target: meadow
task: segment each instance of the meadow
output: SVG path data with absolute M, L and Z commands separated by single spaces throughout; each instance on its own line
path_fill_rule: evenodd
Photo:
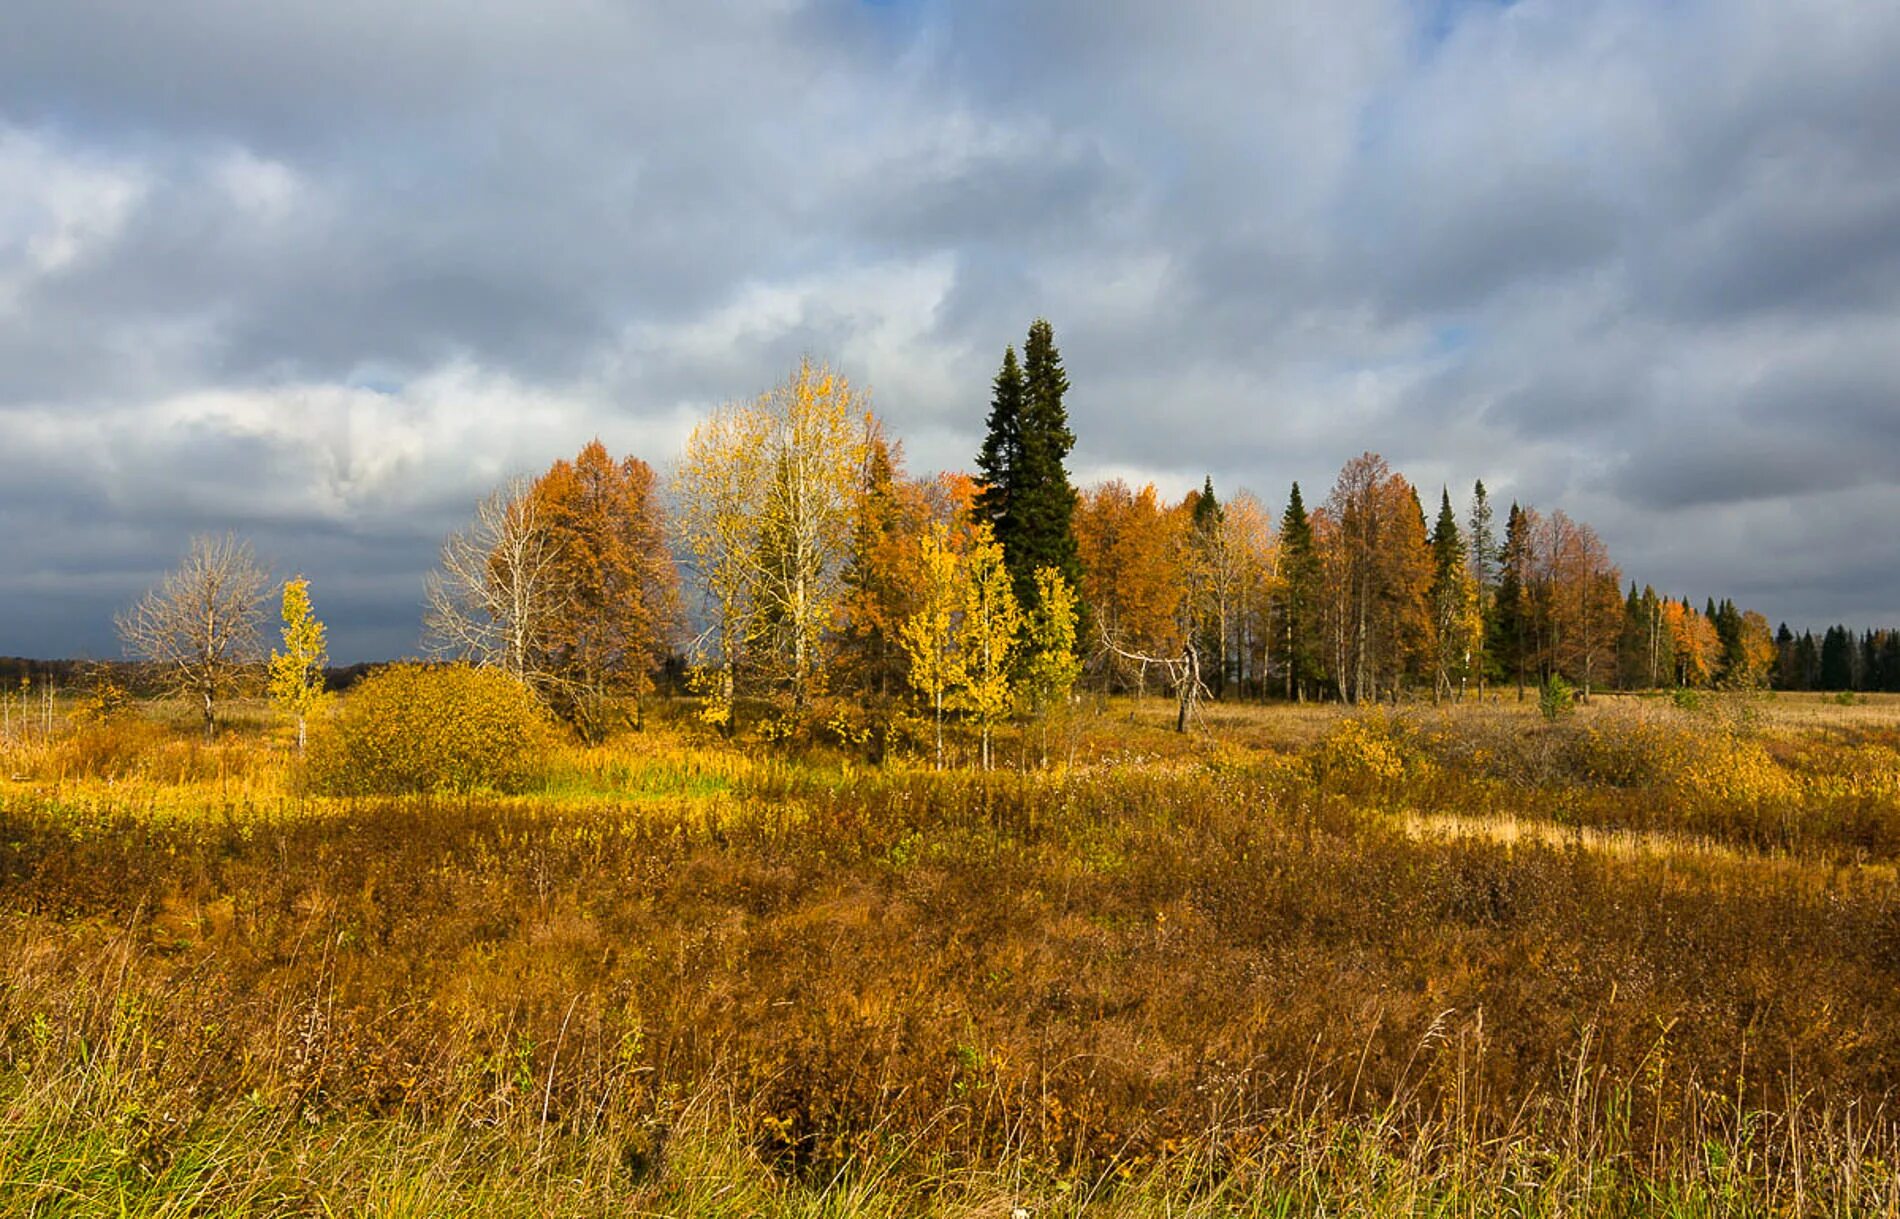
M 1516 699 L 1364 709 L 1211 704 L 1187 735 L 1164 700 L 1086 700 L 1058 726 L 1004 736 L 999 770 L 933 769 L 925 752 L 720 740 L 666 707 L 600 745 L 555 744 L 524 791 L 345 797 L 313 794 L 285 723 L 253 704 L 207 743 L 185 709 L 151 704 L 100 719 L 69 709 L 0 743 L 0 1212 L 37 1215 L 150 1214 L 1037 1216 L 1900 1214 L 1900 698 L 1703 694 L 1691 699 L 1601 697 L 1552 722 Z

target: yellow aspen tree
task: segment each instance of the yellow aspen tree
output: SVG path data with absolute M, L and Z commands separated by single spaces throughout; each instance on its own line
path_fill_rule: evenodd
M 787 381 L 766 395 L 759 405 L 766 422 L 765 482 L 754 562 L 756 616 L 754 624 L 789 691 L 793 708 L 802 708 L 825 674 L 825 636 L 835 622 L 845 594 L 859 482 L 873 430 L 865 396 L 853 388 L 842 374 L 806 359 Z
M 1042 566 L 1033 573 L 1037 598 L 1024 617 L 1024 652 L 1019 679 L 1020 691 L 1037 723 L 1043 765 L 1047 763 L 1049 722 L 1058 709 L 1065 705 L 1082 669 L 1076 650 L 1079 606 L 1075 589 L 1056 567 Z
M 678 542 L 708 608 L 709 626 L 689 647 L 694 664 L 693 685 L 705 698 L 700 718 L 717 727 L 730 731 L 739 664 L 743 661 L 754 604 L 755 560 L 764 473 L 764 448 L 768 422 L 755 404 L 727 404 L 693 429 L 674 477 L 674 497 L 678 507 L 674 521 Z
M 1023 622 L 1002 549 L 987 526 L 978 526 L 965 561 L 962 614 L 959 625 L 957 657 L 960 674 L 953 705 L 970 713 L 978 725 L 982 768 L 991 770 L 993 726 L 1008 713 L 1012 702 L 1011 671 L 1012 654 Z
M 1075 590 L 1056 567 L 1039 567 L 1034 575 L 1037 602 L 1024 617 L 1024 641 L 1026 651 L 1021 669 L 1020 688 L 1032 713 L 1041 717 L 1048 709 L 1066 700 L 1082 669 L 1076 654 L 1078 602 Z
M 305 748 L 307 719 L 324 697 L 323 669 L 327 658 L 325 625 L 315 617 L 308 593 L 308 580 L 298 575 L 284 584 L 281 607 L 283 652 L 272 651 L 268 666 L 269 693 L 273 701 L 295 719 L 298 752 Z
M 935 728 L 936 767 L 943 767 L 943 719 L 947 701 L 961 679 L 961 667 L 958 661 L 956 624 L 962 596 L 962 574 L 958 556 L 951 544 L 948 526 L 935 522 L 920 539 L 920 575 L 917 606 L 901 625 L 900 640 L 908 661 L 908 682 L 932 709 Z
M 788 380 L 750 404 L 726 406 L 693 431 L 675 479 L 679 541 L 710 605 L 712 624 L 694 647 L 699 684 L 708 697 L 704 718 L 729 728 L 740 664 L 789 694 L 793 709 L 802 709 L 825 675 L 825 643 L 839 616 L 854 537 L 854 513 L 873 424 L 864 396 L 831 368 L 805 360 Z

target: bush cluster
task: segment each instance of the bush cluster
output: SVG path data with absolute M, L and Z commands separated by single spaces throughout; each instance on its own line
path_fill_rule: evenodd
M 432 666 L 412 663 L 387 666 L 357 684 L 335 715 L 322 724 L 312 740 L 309 775 L 313 789 L 321 794 L 343 795 L 522 790 L 538 777 L 553 745 L 552 727 L 529 688 L 501 671 L 464 666 Z

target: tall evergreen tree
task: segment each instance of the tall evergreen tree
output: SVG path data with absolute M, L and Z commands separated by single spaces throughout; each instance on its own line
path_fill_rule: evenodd
M 1819 647 L 1811 631 L 1805 631 L 1796 644 L 1796 663 L 1797 683 L 1794 689 L 1809 690 L 1818 688 L 1821 669 Z
M 1321 565 L 1311 523 L 1304 505 L 1299 484 L 1294 482 L 1281 522 L 1280 543 L 1280 589 L 1275 601 L 1275 634 L 1280 642 L 1287 697 L 1303 699 L 1319 678 L 1319 628 Z
M 1844 626 L 1836 625 L 1826 631 L 1820 647 L 1818 689 L 1832 691 L 1851 690 L 1853 683 L 1853 658 L 1854 644 L 1851 634 Z
M 1441 489 L 1441 508 L 1430 536 L 1433 570 L 1430 593 L 1432 620 L 1434 701 L 1455 691 L 1461 696 L 1481 631 L 1475 580 L 1469 564 L 1466 546 L 1449 500 L 1448 491 Z
M 1477 480 L 1474 484 L 1469 524 L 1469 545 L 1471 569 L 1481 589 L 1488 591 L 1495 588 L 1498 576 L 1499 552 L 1494 529 L 1493 512 L 1483 480 Z
M 1210 684 L 1215 698 L 1225 698 L 1227 678 L 1222 619 L 1216 610 L 1219 594 L 1214 587 L 1216 578 L 1214 558 L 1218 551 L 1225 512 L 1215 493 L 1212 478 L 1207 475 L 1202 490 L 1190 496 L 1188 544 L 1191 552 L 1186 568 L 1191 592 L 1182 602 L 1199 652 L 1212 667 Z
M 1626 690 L 1643 688 L 1645 684 L 1648 654 L 1647 646 L 1648 628 L 1643 600 L 1632 580 L 1625 600 L 1622 622 L 1618 637 L 1616 672 L 1618 688 Z
M 1024 391 L 1021 413 L 1019 462 L 1012 474 L 1008 530 L 998 534 L 1020 603 L 1027 607 L 1036 604 L 1035 572 L 1044 567 L 1052 568 L 1075 588 L 1081 587 L 1081 565 L 1073 525 L 1077 495 L 1069 480 L 1065 461 L 1075 442 L 1063 401 L 1069 386 L 1049 321 L 1038 319 L 1030 326 L 1024 349 L 1022 371 Z
M 983 443 L 977 458 L 978 476 L 974 510 L 978 521 L 988 524 L 999 539 L 1010 535 L 1014 519 L 1013 504 L 1023 465 L 1023 410 L 1027 387 L 1013 345 L 1008 346 L 993 384 L 992 401 Z
M 1775 639 L 1777 657 L 1774 684 L 1778 689 L 1796 689 L 1797 639 L 1785 621 L 1780 624 Z
M 1524 695 L 1528 657 L 1528 608 L 1524 578 L 1530 559 L 1529 518 L 1515 501 L 1508 514 L 1505 538 L 1500 557 L 1495 608 L 1492 627 L 1494 635 L 1488 649 L 1500 676 L 1514 679 L 1520 701 Z

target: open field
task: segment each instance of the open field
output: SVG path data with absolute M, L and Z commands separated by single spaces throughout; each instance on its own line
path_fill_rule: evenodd
M 1900 1214 L 1900 700 L 1783 696 L 1699 701 L 1601 697 L 1555 724 L 1516 701 L 1348 712 L 1333 706 L 1209 706 L 1200 732 L 1178 737 L 1163 701 L 1088 703 L 1056 733 L 1001 742 L 1008 769 L 989 774 L 727 744 L 668 723 L 594 747 L 561 746 L 526 794 L 341 799 L 307 794 L 283 724 L 251 707 L 212 745 L 168 709 L 0 746 L 0 1210 L 8 1213 L 761 1215 Z

